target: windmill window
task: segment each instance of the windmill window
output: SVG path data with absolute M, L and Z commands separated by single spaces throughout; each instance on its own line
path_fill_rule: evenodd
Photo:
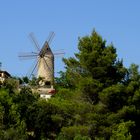
M 45 84 L 46 85 L 51 85 L 50 81 L 46 81 Z
M 51 87 L 51 82 L 50 81 L 46 81 L 45 84 L 48 88 Z

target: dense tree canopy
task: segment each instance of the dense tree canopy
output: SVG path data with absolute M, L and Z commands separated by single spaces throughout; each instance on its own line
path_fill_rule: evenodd
M 11 79 L 7 81 L 1 86 L 0 91 L 0 139 L 5 140 L 46 140 L 50 139 L 63 140 L 131 140 L 138 140 L 140 136 L 140 74 L 138 70 L 138 65 L 133 64 L 128 68 L 124 68 L 122 60 L 118 59 L 115 47 L 111 44 L 108 45 L 104 39 L 94 30 L 91 35 L 79 38 L 78 47 L 79 52 L 75 53 L 75 57 L 71 57 L 67 59 L 63 59 L 66 68 L 65 72 L 60 71 L 60 77 L 55 78 L 55 85 L 57 92 L 50 100 L 41 99 L 37 93 L 33 93 L 30 87 L 26 86 L 19 90 L 16 81 Z M 37 84 L 35 77 L 31 82 L 27 77 L 23 77 L 20 81 L 26 83 L 36 86 Z

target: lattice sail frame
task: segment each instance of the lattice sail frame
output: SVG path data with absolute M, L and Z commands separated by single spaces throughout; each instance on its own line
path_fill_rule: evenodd
M 29 35 L 31 39 L 35 46 L 37 52 L 25 53 L 20 54 L 19 57 L 21 59 L 30 59 L 35 58 L 36 60 L 36 62 L 32 68 L 30 76 L 27 77 L 31 78 L 31 77 L 36 69 L 37 69 L 37 78 L 42 77 L 44 81 L 50 82 L 52 85 L 54 82 L 54 55 L 49 45 L 49 44 L 52 40 L 54 36 L 54 32 L 51 32 L 49 36 L 47 42 L 46 40 L 43 46 L 40 50 L 40 48 L 36 39 L 35 38 L 33 33 L 29 33 L 31 34 Z

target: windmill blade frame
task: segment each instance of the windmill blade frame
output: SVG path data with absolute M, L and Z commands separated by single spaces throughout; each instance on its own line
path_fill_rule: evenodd
M 23 60 L 34 59 L 39 56 L 38 55 L 38 54 L 34 52 L 30 52 L 32 53 L 19 53 L 18 57 L 19 57 L 20 60 Z
M 37 60 L 37 61 L 33 66 L 29 76 L 26 77 L 29 77 L 29 80 L 33 74 L 39 63 L 40 59 Z
M 19 55 L 19 58 L 23 58 L 30 57 L 35 57 L 36 56 L 37 58 L 38 55 L 33 54 L 35 55 L 29 54 L 27 55 Z
M 51 33 L 50 31 L 47 41 L 49 45 L 51 43 L 53 38 L 54 38 L 55 34 L 53 31 Z
M 34 45 L 38 52 L 40 52 L 40 47 L 38 42 L 36 38 L 35 37 L 34 33 L 32 31 L 29 35 L 29 36 L 31 40 L 34 44 Z
M 54 55 L 64 55 L 66 53 L 62 52 L 58 52 L 60 53 L 54 53 Z

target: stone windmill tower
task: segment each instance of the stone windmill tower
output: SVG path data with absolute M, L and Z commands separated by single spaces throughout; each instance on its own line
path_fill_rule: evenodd
M 37 60 L 38 58 L 37 71 L 37 75 L 38 79 L 40 77 L 44 78 L 45 83 L 46 82 L 45 84 L 51 84 L 51 86 L 54 82 L 54 55 L 50 47 L 49 46 L 48 41 L 46 41 L 43 46 L 40 52 L 39 53 L 38 57 Z
M 48 38 L 48 40 L 46 40 L 42 48 L 39 47 L 38 43 L 35 38 L 33 33 L 30 34 L 31 39 L 35 45 L 36 51 L 36 52 L 27 53 L 23 53 L 18 56 L 22 59 L 36 58 L 34 59 L 36 59 L 36 63 L 35 64 L 32 68 L 31 74 L 30 74 L 29 78 L 30 78 L 32 74 L 33 74 L 36 69 L 37 71 L 37 78 L 41 78 L 42 80 L 40 81 L 40 85 L 50 85 L 50 86 L 54 84 L 54 55 L 49 45 L 52 40 L 54 36 L 54 32 L 51 32 Z M 62 53 L 56 53 L 59 54 L 64 54 Z

